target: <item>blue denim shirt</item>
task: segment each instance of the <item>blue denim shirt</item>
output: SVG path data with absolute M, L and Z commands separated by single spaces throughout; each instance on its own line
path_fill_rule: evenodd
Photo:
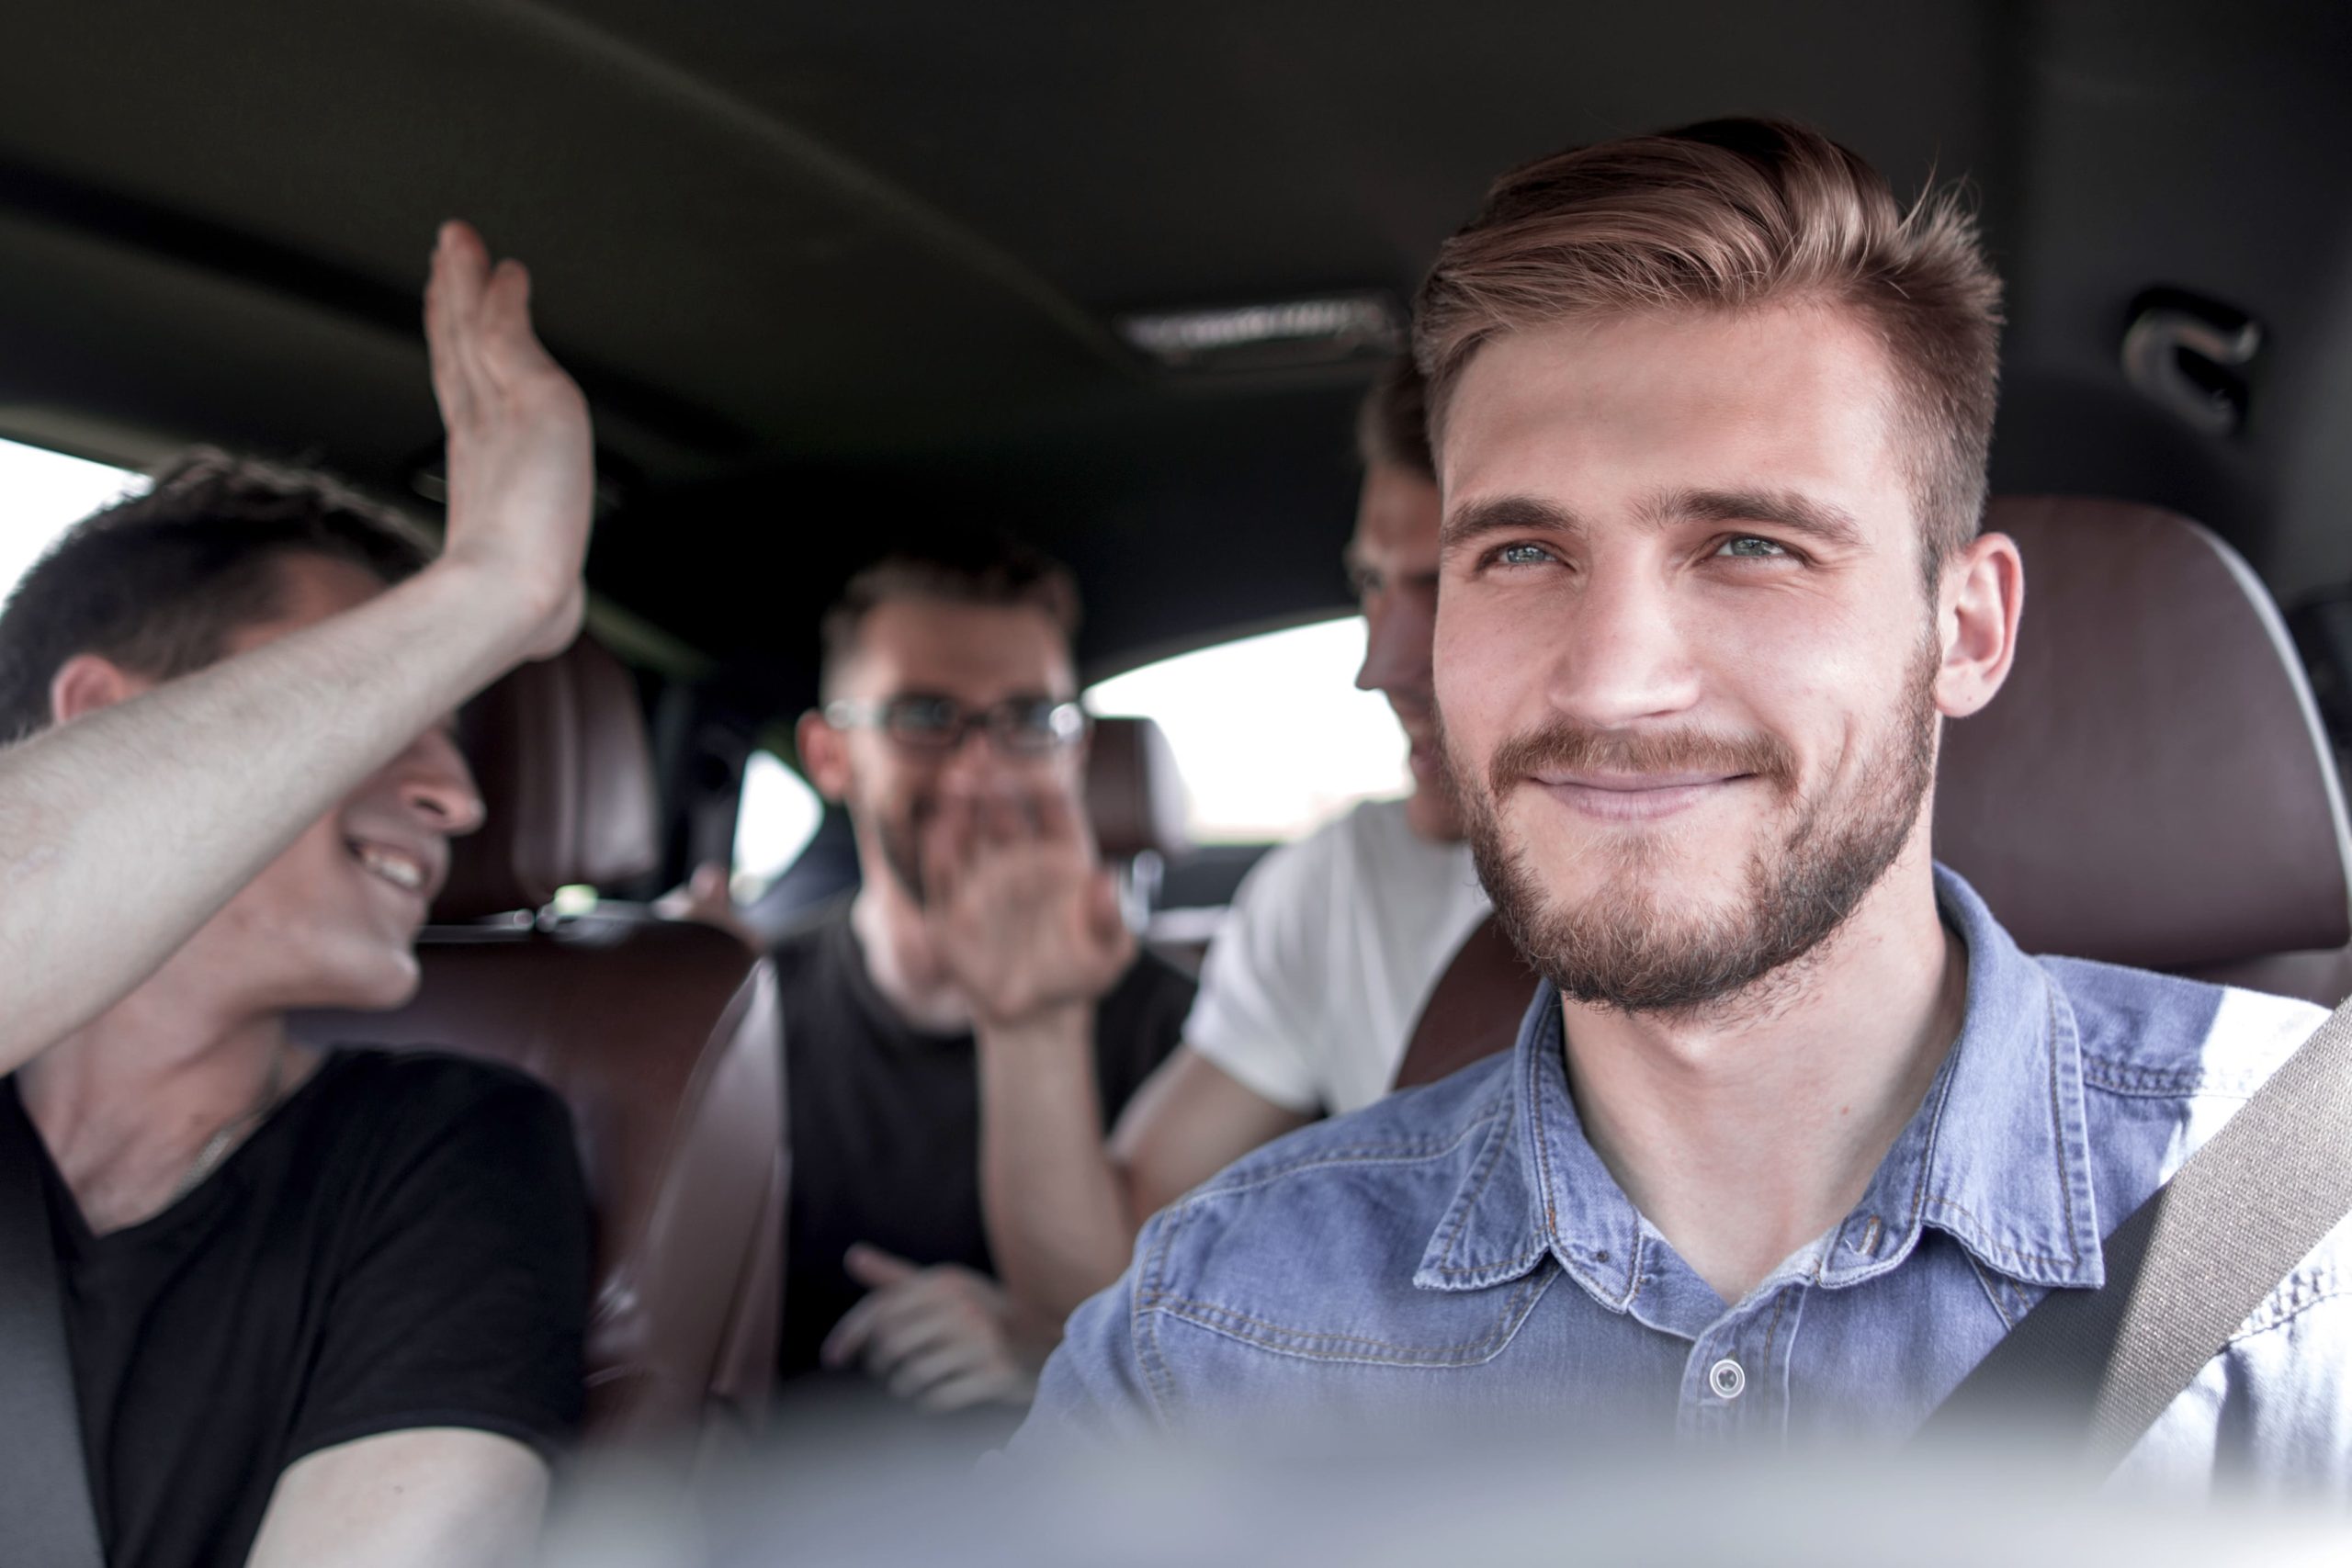
M 1142 1232 L 1129 1272 L 1074 1314 L 1018 1447 L 1301 1416 L 1352 1427 L 1420 1411 L 1501 1418 L 1605 1414 L 1611 1431 L 1694 1443 L 1905 1438 L 2001 1337 L 2048 1292 L 2102 1282 L 2101 1239 L 2182 1163 L 2325 1016 L 2312 1005 L 2099 964 L 2024 955 L 1964 882 L 1939 868 L 1940 909 L 1970 954 L 1963 1028 L 1928 1092 L 1850 1214 L 1728 1307 L 1637 1211 L 1586 1140 L 1566 1082 L 1558 994 L 1540 987 L 1512 1053 L 1266 1145 L 1156 1216 Z M 2345 1489 L 2352 1477 L 2352 1225 L 2340 1228 L 2270 1297 L 2133 1451 L 2124 1473 L 2170 1482 L 2233 1472 Z

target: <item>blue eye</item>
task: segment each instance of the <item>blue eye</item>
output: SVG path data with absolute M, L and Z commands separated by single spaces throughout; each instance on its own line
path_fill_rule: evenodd
M 1506 546 L 1498 551 L 1495 558 L 1500 563 L 1510 565 L 1536 565 L 1551 558 L 1549 553 L 1541 546 L 1522 543 Z
M 1775 558 L 1788 556 L 1790 552 L 1785 547 L 1771 540 L 1751 536 L 1741 536 L 1728 539 L 1719 548 L 1717 554 L 1736 558 Z

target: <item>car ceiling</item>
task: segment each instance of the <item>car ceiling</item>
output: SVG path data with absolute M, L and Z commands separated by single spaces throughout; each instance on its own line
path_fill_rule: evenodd
M 1069 558 L 1091 600 L 1082 652 L 1091 669 L 1337 607 L 1353 480 L 1348 441 L 1358 369 L 1182 376 L 1142 363 L 1113 331 L 1120 312 L 1376 288 L 1408 298 L 1428 257 L 1501 168 L 1565 144 L 1727 113 L 1770 112 L 1819 123 L 1914 190 L 1932 173 L 1970 179 L 2011 294 L 1996 485 L 2114 494 L 2175 505 L 2233 537 L 2286 600 L 2352 578 L 2343 500 L 2352 483 L 2352 7 L 2188 1 L 1421 6 L 1378 0 L 1170 6 L 876 0 L 833 6 L 601 1 L 377 0 L 367 6 L 112 0 L 21 18 L 0 59 L 0 433 L 121 459 L 197 439 L 312 458 L 412 497 L 438 439 L 415 328 L 415 292 L 435 221 L 459 213 L 533 265 L 543 333 L 594 399 L 612 502 L 590 569 L 600 595 L 721 661 L 740 688 L 783 707 L 807 692 L 816 611 L 850 564 L 919 529 L 1006 526 Z M 2131 301 L 2152 285 L 2183 287 L 2253 313 L 2267 331 L 2244 432 L 2206 437 L 2129 389 L 2116 355 Z

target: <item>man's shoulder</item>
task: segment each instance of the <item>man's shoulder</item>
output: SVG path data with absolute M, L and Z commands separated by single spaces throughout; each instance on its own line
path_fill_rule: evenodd
M 2086 1089 L 2110 1095 L 2151 1099 L 2245 1099 L 2258 1089 L 2327 1016 L 2325 1010 L 2305 1001 L 2089 960 L 2052 957 L 2039 961 L 2064 996 L 2077 1032 Z
M 1506 1107 L 1510 1053 L 1486 1059 L 1435 1083 L 1396 1092 L 1357 1111 L 1319 1121 L 1259 1147 L 1195 1190 L 1189 1200 L 1215 1201 L 1238 1193 L 1312 1177 L 1313 1172 L 1342 1167 L 1357 1169 L 1421 1163 L 1460 1146 L 1466 1136 L 1487 1129 Z
M 340 1167 L 392 1178 L 417 1168 L 447 1169 L 478 1166 L 519 1175 L 545 1168 L 576 1170 L 575 1135 L 568 1105 L 553 1088 L 521 1069 L 489 1060 L 439 1050 L 345 1047 L 334 1051 L 320 1072 L 328 1077 L 305 1129 Z
M 1249 882 L 1261 888 L 1271 886 L 1318 886 L 1382 859 L 1388 846 L 1401 835 L 1409 835 L 1403 801 L 1373 800 L 1362 802 L 1295 840 L 1271 848 L 1253 869 Z
M 522 1069 L 487 1058 L 439 1049 L 388 1049 L 377 1046 L 343 1046 L 330 1057 L 341 1098 L 412 1119 L 435 1120 L 508 1111 L 519 1107 L 546 1108 L 562 1113 L 564 1101 L 549 1085 Z
M 1510 1054 L 1475 1065 L 1440 1082 L 1396 1093 L 1359 1111 L 1312 1123 L 1246 1156 L 1155 1217 L 1139 1249 L 1136 1306 L 1145 1310 L 1179 1302 L 1218 1303 L 1228 1308 L 1278 1310 L 1283 1297 L 1321 1297 L 1343 1306 L 1349 1281 L 1409 1281 L 1438 1227 L 1477 1168 L 1497 1157 L 1496 1139 L 1508 1137 Z
M 2077 1032 L 2100 1201 L 2116 1205 L 2107 1223 L 2119 1222 L 2220 1130 L 2327 1018 L 2327 1010 L 2306 1001 L 2091 961 L 2046 957 L 2040 961 L 2064 993 Z M 2275 1387 L 2352 1387 L 2352 1315 L 2344 1311 L 2352 1293 L 2352 1219 L 2337 1225 L 2274 1288 L 2230 1339 L 2239 1374 Z

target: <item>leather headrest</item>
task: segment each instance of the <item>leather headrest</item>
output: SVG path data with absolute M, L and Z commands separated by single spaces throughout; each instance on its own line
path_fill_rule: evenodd
M 1128 862 L 1148 852 L 1170 859 L 1189 847 L 1182 785 L 1172 751 L 1159 724 L 1148 717 L 1102 717 L 1093 722 L 1086 783 L 1088 809 L 1100 852 L 1107 862 Z
M 2352 935 L 2352 894 L 2344 801 L 2308 685 L 2275 606 L 2243 559 L 2209 531 L 2162 509 L 2112 501 L 2007 497 L 1995 502 L 1986 525 L 2015 538 L 2024 560 L 2025 601 L 2015 666 L 2004 689 L 1982 714 L 1945 726 L 1935 809 L 1935 852 L 1972 883 L 2024 948 L 2162 969 L 2222 964 L 2259 955 L 2342 946 Z
M 559 887 L 571 884 L 608 885 L 641 874 L 659 863 L 659 825 L 652 762 L 637 694 L 628 671 L 610 653 L 583 635 L 563 655 L 520 667 L 481 694 L 462 716 L 463 739 L 489 814 L 483 829 L 455 842 L 450 878 L 433 909 L 435 922 L 458 922 L 546 906 Z

